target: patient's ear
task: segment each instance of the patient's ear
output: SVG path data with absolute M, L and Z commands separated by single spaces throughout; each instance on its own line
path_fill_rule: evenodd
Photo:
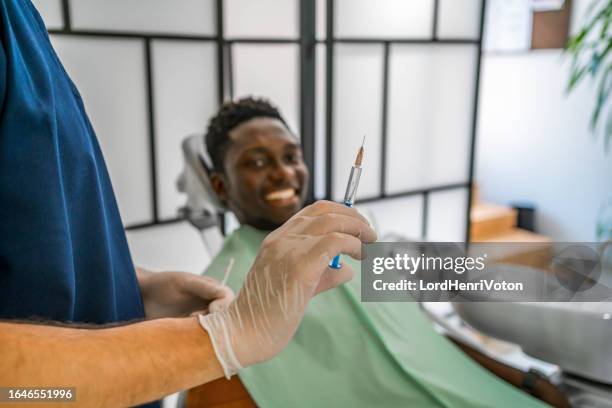
M 227 204 L 227 192 L 226 185 L 224 177 L 221 173 L 217 172 L 211 172 L 210 178 L 211 186 L 218 198 L 223 204 Z

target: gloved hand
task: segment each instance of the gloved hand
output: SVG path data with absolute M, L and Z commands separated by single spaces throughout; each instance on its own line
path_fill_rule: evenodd
M 265 239 L 241 290 L 233 303 L 226 310 L 199 317 L 200 323 L 209 334 L 217 356 L 228 378 L 243 367 L 267 360 L 279 353 L 290 341 L 302 319 L 309 300 L 318 293 L 337 286 L 351 279 L 354 273 L 346 263 L 341 269 L 328 269 L 328 264 L 337 253 L 346 254 L 356 259 L 361 259 L 361 242 L 375 242 L 376 234 L 365 219 L 356 210 L 333 202 L 320 201 L 303 209 Z
M 137 267 L 137 276 L 141 292 L 146 318 L 150 319 L 159 318 L 188 316 L 194 312 L 205 313 L 226 309 L 234 299 L 233 291 L 211 277 L 197 275 L 185 272 L 151 272 Z

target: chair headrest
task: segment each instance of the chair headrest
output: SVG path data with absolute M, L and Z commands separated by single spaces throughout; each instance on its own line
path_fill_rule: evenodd
M 210 178 L 212 163 L 204 146 L 204 136 L 201 134 L 194 134 L 186 137 L 182 143 L 182 149 L 185 162 L 184 169 L 177 182 L 179 191 L 183 192 L 188 195 L 187 207 L 193 206 L 204 207 L 210 211 L 223 212 L 228 210 L 219 200 L 211 185 Z

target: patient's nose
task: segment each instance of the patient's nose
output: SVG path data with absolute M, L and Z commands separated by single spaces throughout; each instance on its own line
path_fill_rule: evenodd
M 269 175 L 270 179 L 279 184 L 292 180 L 295 176 L 295 171 L 293 167 L 282 162 L 276 162 L 274 166 Z

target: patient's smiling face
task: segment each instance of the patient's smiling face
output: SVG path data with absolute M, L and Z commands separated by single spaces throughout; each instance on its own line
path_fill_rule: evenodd
M 212 180 L 216 192 L 243 224 L 248 224 L 260 229 L 269 230 L 274 229 L 281 225 L 302 208 L 307 192 L 309 173 L 303 161 L 302 152 L 297 140 L 280 120 L 266 117 L 256 117 L 240 124 L 228 133 L 231 141 L 223 160 L 224 174 L 214 176 Z

